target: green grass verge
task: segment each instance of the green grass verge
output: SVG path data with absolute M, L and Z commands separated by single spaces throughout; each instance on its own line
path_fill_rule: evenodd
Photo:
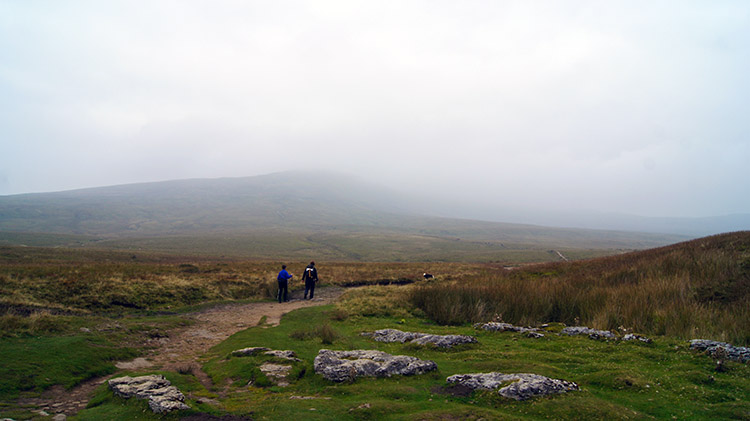
M 285 316 L 280 326 L 270 328 L 254 327 L 238 333 L 213 348 L 207 356 L 204 368 L 216 384 L 216 390 L 201 393 L 221 393 L 224 413 L 251 414 L 253 419 L 303 418 L 308 419 L 549 419 L 741 419 L 750 417 L 750 369 L 747 364 L 730 363 L 728 372 L 714 372 L 711 358 L 689 350 L 686 342 L 658 336 L 653 344 L 596 341 L 583 337 L 564 337 L 550 333 L 543 339 L 531 339 L 519 334 L 477 331 L 469 326 L 446 327 L 435 325 L 422 318 L 368 317 L 341 318 L 332 306 L 297 310 Z M 405 354 L 436 361 L 439 371 L 419 376 L 398 376 L 386 379 L 359 379 L 351 383 L 335 384 L 314 373 L 312 361 L 321 348 L 342 349 L 377 349 L 394 354 Z M 454 396 L 443 392 L 446 377 L 453 374 L 490 371 L 509 373 L 530 372 L 577 382 L 582 391 L 521 402 L 507 400 L 492 392 L 475 392 L 467 396 Z M 387 344 L 374 342 L 359 333 L 383 328 L 394 328 L 443 334 L 454 333 L 475 335 L 480 343 L 448 351 L 405 344 Z M 231 351 L 251 346 L 294 350 L 303 361 L 294 365 L 290 386 L 281 388 L 264 379 L 256 368 L 270 357 L 230 357 Z M 81 419 L 96 419 L 94 415 L 114 420 L 124 405 L 130 415 L 142 409 L 138 404 L 105 397 L 96 406 L 81 413 Z M 331 344 L 323 344 L 331 338 L 320 333 L 320 326 L 329 326 L 335 333 Z M 316 399 L 291 399 L 292 396 L 312 396 Z M 199 406 L 196 410 L 213 410 Z
M 80 336 L 3 338 L 0 343 L 0 400 L 4 401 L 18 397 L 21 392 L 39 392 L 54 385 L 62 385 L 69 388 L 87 379 L 112 373 L 116 370 L 112 361 L 131 358 L 135 355 L 133 349 L 117 347 L 102 339 L 84 335 Z

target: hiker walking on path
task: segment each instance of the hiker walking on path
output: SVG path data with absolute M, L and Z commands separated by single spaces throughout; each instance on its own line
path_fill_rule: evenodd
M 288 302 L 288 280 L 294 277 L 286 269 L 286 265 L 282 265 L 282 269 L 279 273 L 277 277 L 278 285 L 279 286 L 278 291 L 278 299 L 279 303 L 282 303 L 282 297 L 284 302 Z
M 317 270 L 316 270 L 314 260 L 305 268 L 302 279 L 305 283 L 305 287 L 304 298 L 308 300 L 308 291 L 309 293 L 309 299 L 313 299 L 315 284 L 318 280 Z

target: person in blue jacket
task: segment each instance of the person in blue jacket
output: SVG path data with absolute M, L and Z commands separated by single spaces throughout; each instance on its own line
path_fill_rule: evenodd
M 314 260 L 305 268 L 305 272 L 303 273 L 302 280 L 305 281 L 305 287 L 304 298 L 308 300 L 308 291 L 309 293 L 309 299 L 312 300 L 314 293 L 315 285 L 318 280 L 318 276 Z
M 286 302 L 288 301 L 288 282 L 293 276 L 286 269 L 286 265 L 282 265 L 282 269 L 279 273 L 277 277 L 279 289 L 278 287 L 278 300 L 281 304 L 283 297 L 283 301 Z

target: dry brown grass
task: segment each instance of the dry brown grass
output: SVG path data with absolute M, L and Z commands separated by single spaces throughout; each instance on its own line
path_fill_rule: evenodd
M 750 231 L 705 238 L 662 248 L 585 261 L 532 266 L 510 272 L 502 270 L 488 271 L 479 276 L 469 277 L 449 284 L 428 286 L 414 290 L 411 301 L 437 322 L 451 324 L 486 321 L 498 313 L 507 322 L 532 325 L 547 322 L 580 323 L 603 329 L 629 328 L 644 333 L 667 335 L 685 338 L 704 337 L 746 345 L 750 343 Z

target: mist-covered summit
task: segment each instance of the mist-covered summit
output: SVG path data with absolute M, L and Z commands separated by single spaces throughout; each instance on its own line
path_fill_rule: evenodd
M 258 257 L 292 256 L 313 254 L 339 259 L 370 260 L 498 260 L 523 255 L 524 260 L 536 252 L 556 257 L 550 249 L 610 251 L 653 247 L 683 240 L 682 236 L 548 227 L 483 221 L 426 215 L 433 205 L 346 175 L 321 172 L 284 172 L 254 177 L 182 180 L 114 186 L 49 193 L 29 194 L 0 197 L 0 244 L 67 245 L 72 244 L 94 244 L 101 247 L 131 248 Z
M 92 188 L 51 193 L 28 194 L 0 197 L 0 230 L 100 235 L 155 234 L 231 230 L 238 231 L 275 227 L 316 227 L 361 224 L 374 224 L 383 220 L 382 212 L 400 212 L 397 195 L 362 181 L 332 173 L 316 172 L 286 172 L 253 177 L 179 180 Z

